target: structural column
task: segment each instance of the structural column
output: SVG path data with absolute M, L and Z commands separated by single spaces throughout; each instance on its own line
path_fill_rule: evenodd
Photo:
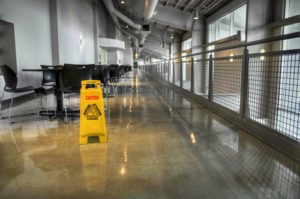
M 197 93 L 205 93 L 205 88 L 207 87 L 206 82 L 207 77 L 206 76 L 208 68 L 206 65 L 205 61 L 196 61 L 205 59 L 205 55 L 198 55 L 193 57 L 194 62 L 193 65 L 193 78 L 192 76 L 194 87 L 193 85 L 192 92 Z M 194 21 L 194 27 L 192 33 L 192 54 L 204 52 L 202 51 L 206 49 L 201 48 L 205 41 L 205 29 L 204 20 L 201 18 L 197 19 L 199 20 Z

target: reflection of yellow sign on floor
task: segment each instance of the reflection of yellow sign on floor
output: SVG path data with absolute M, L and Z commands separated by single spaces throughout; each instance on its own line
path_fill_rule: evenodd
M 82 145 L 78 148 L 80 148 L 80 153 L 82 170 L 82 174 L 83 178 L 82 185 L 85 185 L 85 189 L 90 193 L 94 192 L 100 194 L 100 195 L 104 194 L 107 190 L 107 180 L 108 182 L 107 175 L 107 149 L 108 145 Z
M 94 137 L 98 138 L 100 142 L 107 142 L 107 137 L 105 117 L 104 109 L 103 96 L 100 81 L 96 80 L 85 80 L 87 81 L 82 81 L 82 85 L 80 93 L 80 144 L 87 144 L 89 139 Z

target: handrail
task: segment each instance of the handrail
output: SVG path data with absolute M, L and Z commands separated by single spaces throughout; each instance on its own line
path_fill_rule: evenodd
M 226 50 L 239 48 L 257 45 L 259 44 L 268 43 L 276 41 L 280 41 L 300 37 L 300 32 L 294 32 L 296 33 L 291 33 L 283 35 L 275 36 L 267 38 L 249 42 L 245 42 L 240 44 L 236 44 L 228 46 L 222 47 L 212 50 L 205 51 L 188 55 L 173 58 L 168 60 L 169 61 L 177 59 L 183 59 L 181 58 L 191 57 L 204 54 L 217 52 Z M 201 46 L 206 48 L 207 44 L 205 44 Z M 164 62 L 166 61 L 161 61 Z

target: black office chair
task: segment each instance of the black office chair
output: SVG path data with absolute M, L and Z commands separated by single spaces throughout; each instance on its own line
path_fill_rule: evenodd
M 63 99 L 65 99 L 65 94 L 69 94 L 69 105 L 70 103 L 70 96 L 77 96 L 77 99 L 79 99 L 80 90 L 81 86 L 81 81 L 85 80 L 89 80 L 92 79 L 92 72 L 93 68 L 95 65 L 93 64 L 85 65 L 65 64 L 62 71 L 62 89 Z M 64 101 L 65 117 L 65 121 L 68 121 L 68 116 L 66 103 Z M 71 107 L 69 106 L 71 108 L 69 108 L 72 114 L 72 112 Z
M 103 65 L 96 65 L 93 67 L 92 74 L 92 79 L 95 80 L 100 80 L 101 84 L 102 84 L 106 83 L 104 81 L 104 74 L 103 74 L 105 66 Z
M 124 65 L 120 65 L 122 66 L 119 66 L 119 72 L 118 70 L 119 74 L 119 79 L 123 76 L 125 72 L 124 67 Z
M 106 66 L 103 70 L 103 74 L 104 84 L 108 86 L 109 85 L 110 75 L 110 70 L 108 66 Z
M 43 86 L 48 86 L 52 87 L 56 86 L 56 77 L 55 72 L 51 71 L 43 71 L 42 87 Z M 61 65 L 41 65 L 41 68 L 44 69 L 63 68 L 62 67 Z
M 110 81 L 113 82 L 118 83 L 119 81 L 119 66 L 117 65 L 110 65 Z
M 109 67 L 108 67 L 105 65 L 95 65 L 92 72 L 92 79 L 95 80 L 100 80 L 101 83 L 106 97 L 107 96 L 109 95 L 108 89 L 109 90 L 110 71 Z
M 42 86 L 45 90 L 46 92 L 46 98 L 47 114 L 48 114 L 49 107 L 48 104 L 48 99 L 47 95 L 55 90 L 56 84 L 56 75 L 54 71 L 43 71 Z M 62 68 L 62 65 L 41 65 L 41 68 L 44 69 Z M 55 117 L 56 115 L 56 110 L 55 112 Z
M 10 102 L 9 113 L 9 117 L 8 115 L 9 124 L 11 121 L 11 110 L 13 103 L 14 97 L 16 93 L 33 92 L 34 92 L 35 96 L 36 108 L 36 112 L 38 116 L 37 98 L 36 94 L 45 94 L 45 90 L 42 88 L 34 88 L 33 86 L 29 86 L 25 87 L 17 88 L 18 81 L 16 73 L 10 68 L 6 65 L 2 65 L 1 68 L 2 73 L 4 78 L 5 83 L 4 90 L 1 101 L 1 111 L 2 109 L 2 104 L 4 97 L 4 92 L 6 92 L 11 93 L 12 98 Z M 2 117 L 2 119 L 6 118 L 7 117 Z M 22 115 L 17 115 L 20 116 L 24 116 Z

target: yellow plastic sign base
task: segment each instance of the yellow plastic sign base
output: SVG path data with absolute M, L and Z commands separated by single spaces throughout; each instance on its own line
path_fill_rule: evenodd
M 80 99 L 80 129 L 79 144 L 88 144 L 88 137 L 99 137 L 100 144 L 101 143 L 107 142 L 107 136 L 105 116 L 102 90 L 100 80 L 86 80 L 81 82 Z
M 88 144 L 88 138 L 93 137 L 94 137 L 98 136 L 100 141 L 100 143 L 106 143 L 108 140 L 106 135 L 101 136 L 101 135 L 96 134 L 96 135 L 80 136 L 79 141 L 80 145 L 87 144 Z

